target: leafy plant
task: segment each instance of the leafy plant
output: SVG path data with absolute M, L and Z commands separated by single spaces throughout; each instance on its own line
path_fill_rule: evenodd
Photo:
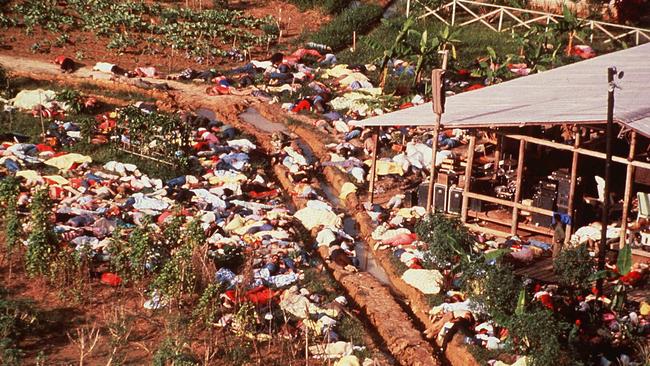
M 19 181 L 16 178 L 8 177 L 0 181 L 0 213 L 4 218 L 3 222 L 4 230 L 4 240 L 7 252 L 7 255 L 11 255 L 19 242 L 22 233 L 22 229 L 18 212 L 17 202 L 20 191 Z
M 220 301 L 219 296 L 224 290 L 220 284 L 216 283 L 211 283 L 202 293 L 192 314 L 195 322 L 203 324 L 205 326 L 210 326 L 218 320 L 219 314 Z
M 59 290 L 59 296 L 65 300 L 72 300 L 76 302 L 82 301 L 86 286 L 86 281 L 88 274 L 88 267 L 87 254 L 74 250 L 68 249 L 60 250 L 50 263 L 48 277 L 50 285 Z
M 73 112 L 74 114 L 78 114 L 82 112 L 84 108 L 84 104 L 83 97 L 79 91 L 70 88 L 66 88 L 61 91 L 56 93 L 56 100 L 64 103 L 69 106 L 69 111 Z
M 437 212 L 428 215 L 425 219 L 419 222 L 415 229 L 419 239 L 427 243 L 428 247 L 424 257 L 425 266 L 429 268 L 442 268 L 450 264 L 467 263 L 471 262 L 478 256 L 473 247 L 473 240 L 470 233 L 464 225 L 456 218 L 450 218 L 441 213 Z
M 534 309 L 534 310 L 511 317 L 507 323 L 511 338 L 514 340 L 514 348 L 521 353 L 526 354 L 529 359 L 527 364 L 533 366 L 555 365 L 563 363 L 561 361 L 567 357 L 561 346 L 561 342 L 564 340 L 569 328 L 569 324 L 558 321 L 554 318 L 553 313 L 545 309 Z
M 156 289 L 167 298 L 180 302 L 182 296 L 191 293 L 196 289 L 197 281 L 196 268 L 194 268 L 192 257 L 195 249 L 203 243 L 206 238 L 199 219 L 195 219 L 188 224 L 181 233 L 181 245 L 175 249 L 170 260 L 166 262 L 152 284 L 152 288 Z M 167 233 L 168 235 L 173 231 Z
M 481 309 L 485 310 L 498 324 L 505 324 L 515 313 L 519 309 L 520 295 L 523 285 L 509 266 L 500 264 L 494 265 L 488 265 L 478 262 L 469 266 L 465 266 L 463 273 L 463 290 L 467 292 L 479 304 Z
M 32 277 L 46 274 L 49 269 L 49 264 L 52 256 L 56 251 L 56 239 L 51 222 L 51 209 L 52 205 L 48 193 L 47 189 L 40 189 L 34 192 L 30 206 L 30 221 L 31 229 L 27 240 L 28 246 L 25 258 L 26 271 Z
M 555 273 L 558 277 L 560 283 L 571 288 L 583 290 L 591 288 L 591 278 L 595 272 L 593 260 L 590 256 L 586 245 L 581 245 L 573 248 L 567 248 L 560 253 L 553 263 Z
M 485 79 L 485 84 L 488 85 L 498 83 L 508 78 L 511 74 L 510 70 L 507 68 L 512 58 L 508 55 L 505 59 L 497 55 L 495 51 L 492 47 L 486 47 L 488 56 L 479 60 L 478 63 L 478 67 L 472 72 L 471 76 L 476 77 L 480 77 Z

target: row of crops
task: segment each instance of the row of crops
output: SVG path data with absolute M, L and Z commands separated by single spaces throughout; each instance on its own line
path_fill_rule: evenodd
M 278 29 L 276 22 L 272 17 L 256 18 L 244 15 L 241 11 L 225 9 L 196 10 L 175 5 L 127 1 L 95 0 L 69 0 L 63 5 L 55 0 L 25 0 L 4 9 L 0 15 L 0 28 L 21 27 L 28 36 L 38 29 L 49 32 L 65 42 L 69 42 L 71 33 L 75 31 L 92 32 L 96 37 L 108 39 L 107 47 L 122 53 L 127 50 L 156 53 L 166 48 L 185 52 L 191 56 L 225 56 L 224 46 L 236 44 L 238 48 L 245 49 L 256 46 L 265 45 L 277 37 Z

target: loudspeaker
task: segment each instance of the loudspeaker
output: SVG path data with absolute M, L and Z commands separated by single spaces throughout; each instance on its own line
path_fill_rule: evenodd
M 449 194 L 447 208 L 447 213 L 457 214 L 457 215 L 461 213 L 462 207 L 463 193 L 463 189 L 458 187 L 452 186 L 449 190 Z
M 542 190 L 534 195 L 533 198 L 534 202 L 532 206 L 549 210 L 553 210 L 555 203 L 555 196 L 548 193 Z M 552 223 L 552 217 L 536 213 L 532 213 L 532 219 L 533 223 L 539 226 L 546 227 L 550 227 Z
M 448 187 L 443 184 L 436 183 L 434 186 L 433 206 L 436 211 L 446 212 L 447 201 Z
M 418 195 L 416 189 L 412 189 L 405 192 L 405 197 L 401 206 L 409 208 L 418 205 Z
M 429 185 L 428 182 L 423 182 L 418 186 L 417 191 L 417 205 L 426 208 L 427 206 L 428 189 Z

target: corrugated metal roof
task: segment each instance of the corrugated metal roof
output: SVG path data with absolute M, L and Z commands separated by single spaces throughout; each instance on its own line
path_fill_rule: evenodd
M 650 138 L 650 43 L 603 55 L 587 60 L 480 89 L 455 95 L 447 98 L 442 123 L 444 127 L 462 128 L 490 126 L 495 127 L 572 123 L 601 123 L 606 121 L 607 103 L 607 67 L 614 66 L 625 73 L 624 78 L 616 82 L 622 89 L 616 89 L 615 116 L 616 121 L 636 130 Z M 422 105 L 366 119 L 357 123 L 363 126 L 431 126 L 436 122 L 430 102 Z

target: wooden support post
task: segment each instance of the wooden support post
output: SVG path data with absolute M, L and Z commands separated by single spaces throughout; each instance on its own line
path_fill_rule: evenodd
M 627 225 L 629 206 L 631 197 L 632 189 L 633 178 L 635 167 L 632 165 L 628 165 L 626 172 L 625 188 L 622 214 L 620 235 L 619 248 L 620 250 L 625 244 L 627 232 Z M 634 159 L 637 139 L 636 132 L 632 130 L 628 160 L 631 161 Z
M 496 139 L 496 143 L 494 157 L 495 161 L 494 162 L 494 174 L 496 175 L 497 172 L 499 168 L 499 162 L 501 158 L 502 142 L 502 135 L 498 134 L 497 133 Z
M 470 192 L 470 188 L 472 173 L 472 169 L 474 154 L 476 138 L 473 134 L 469 136 L 469 144 L 467 152 L 466 166 L 465 171 L 465 184 L 463 188 L 463 194 L 461 214 L 461 219 L 464 224 L 467 220 L 467 217 L 469 198 L 466 194 Z
M 517 170 L 517 174 L 515 191 L 514 202 L 519 203 L 521 196 L 521 188 L 523 177 L 523 172 L 525 151 L 526 143 L 523 141 L 519 141 L 519 152 Z M 519 210 L 516 205 L 513 209 L 512 213 L 511 234 L 513 235 L 517 235 L 518 222 Z
M 572 234 L 574 217 L 575 194 L 577 179 L 577 174 L 579 153 L 575 150 L 572 154 L 572 159 L 570 181 L 569 193 L 568 202 L 568 206 L 567 210 L 569 215 L 571 219 L 571 223 L 567 225 L 565 232 L 565 238 L 564 243 L 567 244 L 570 242 L 570 238 Z M 582 129 L 578 127 L 578 132 L 575 137 L 574 143 L 574 147 L 578 149 L 581 141 Z
M 432 159 L 430 169 L 429 185 L 428 189 L 427 202 L 427 206 L 426 208 L 427 212 L 433 212 L 432 205 L 433 207 L 433 187 L 435 182 L 436 170 L 436 160 L 438 144 L 438 137 L 440 128 L 441 114 L 436 114 L 436 120 L 433 131 L 432 144 Z
M 380 127 L 376 125 L 373 137 L 374 144 L 373 148 L 372 157 L 372 162 L 370 174 L 369 193 L 370 191 L 370 203 L 373 204 L 374 202 L 374 189 L 376 177 L 376 167 L 377 155 L 379 135 L 380 131 Z

